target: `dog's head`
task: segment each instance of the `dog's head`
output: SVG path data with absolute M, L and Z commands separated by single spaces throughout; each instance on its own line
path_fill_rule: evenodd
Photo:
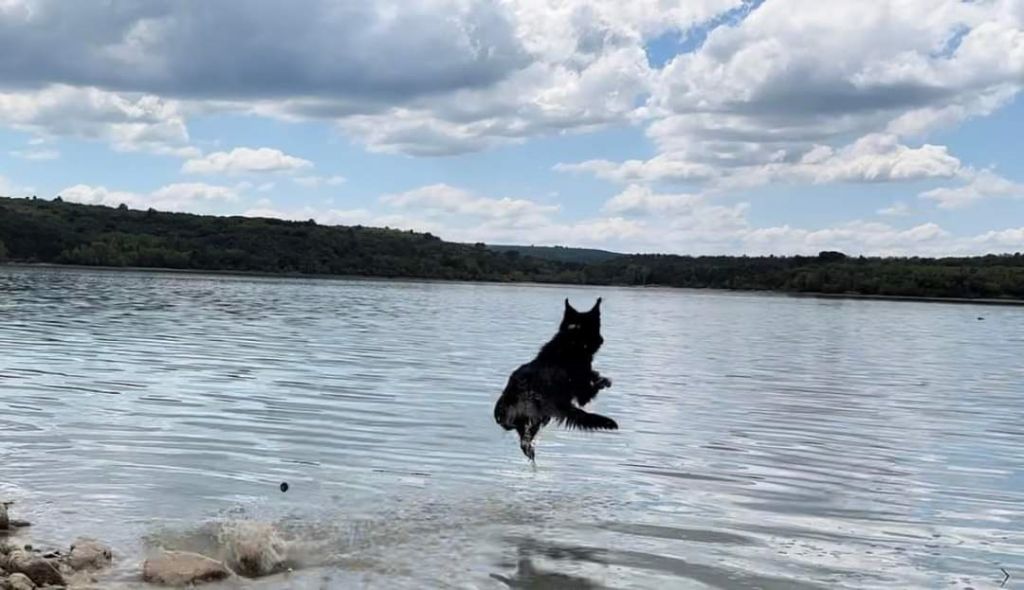
M 581 312 L 572 307 L 567 298 L 565 302 L 565 309 L 559 330 L 559 334 L 562 340 L 571 346 L 592 355 L 598 351 L 604 341 L 600 333 L 601 322 L 600 307 L 602 299 L 598 298 L 593 308 L 585 312 Z

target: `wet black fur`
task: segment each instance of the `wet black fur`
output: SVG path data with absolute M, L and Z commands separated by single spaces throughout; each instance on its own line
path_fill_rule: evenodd
M 613 419 L 581 409 L 603 389 L 611 386 L 611 382 L 592 369 L 592 359 L 604 341 L 600 333 L 600 298 L 589 312 L 580 312 L 574 309 L 566 298 L 564 315 L 557 334 L 543 346 L 536 357 L 513 372 L 494 408 L 495 421 L 506 430 L 515 429 L 519 435 L 521 451 L 532 461 L 534 457 L 533 441 L 539 430 L 553 419 L 570 428 L 585 430 L 614 430 L 619 427 Z

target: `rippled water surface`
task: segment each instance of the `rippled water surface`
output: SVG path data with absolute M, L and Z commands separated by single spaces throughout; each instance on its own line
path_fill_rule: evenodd
M 997 588 L 1005 570 L 1024 580 L 1024 308 L 795 298 L 710 292 L 370 281 L 310 280 L 0 267 L 0 495 L 17 501 L 18 515 L 34 520 L 33 540 L 61 544 L 82 533 L 108 540 L 120 555 L 107 583 L 133 586 L 144 552 L 155 546 L 221 551 L 246 524 L 271 525 L 285 542 L 295 573 L 238 585 L 264 588 L 351 588 Z M 617 418 L 622 430 L 613 433 L 541 432 L 535 470 L 521 456 L 514 437 L 494 424 L 490 410 L 510 371 L 533 355 L 558 324 L 564 296 L 585 307 L 602 295 L 605 343 L 595 366 L 615 382 L 597 398 L 596 410 Z

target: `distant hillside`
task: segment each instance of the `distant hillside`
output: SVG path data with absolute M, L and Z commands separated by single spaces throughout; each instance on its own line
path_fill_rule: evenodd
M 816 256 L 766 257 L 647 255 L 623 255 L 588 249 L 471 245 L 446 242 L 429 234 L 366 227 L 322 226 L 312 221 L 298 222 L 259 218 L 206 216 L 66 203 L 56 200 L 0 198 L 0 260 L 119 267 L 142 267 L 318 275 L 353 275 L 487 281 L 522 281 L 606 285 L 652 285 L 676 287 L 757 290 L 845 295 L 950 298 L 1024 299 L 1024 257 L 1021 253 L 967 258 L 853 258 L 838 252 L 823 252 Z
M 294 274 L 317 274 L 499 281 L 579 281 L 579 268 L 536 258 L 489 251 L 483 244 L 470 245 L 445 242 L 430 234 L 365 227 L 321 226 L 312 221 L 298 222 L 259 218 L 205 216 L 68 203 L 56 200 L 0 198 L 0 251 L 13 261 L 103 266 L 242 271 Z
M 577 248 L 558 246 L 528 246 L 506 245 L 488 245 L 489 249 L 499 252 L 513 251 L 526 256 L 532 256 L 537 258 L 559 262 L 564 262 L 585 264 L 602 263 L 623 256 L 623 254 L 597 249 Z

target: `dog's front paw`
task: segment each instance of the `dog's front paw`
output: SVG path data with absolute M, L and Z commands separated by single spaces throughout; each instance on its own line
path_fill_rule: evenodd
M 612 387 L 612 381 L 605 377 L 600 377 L 594 382 L 594 386 L 598 389 L 603 389 Z

